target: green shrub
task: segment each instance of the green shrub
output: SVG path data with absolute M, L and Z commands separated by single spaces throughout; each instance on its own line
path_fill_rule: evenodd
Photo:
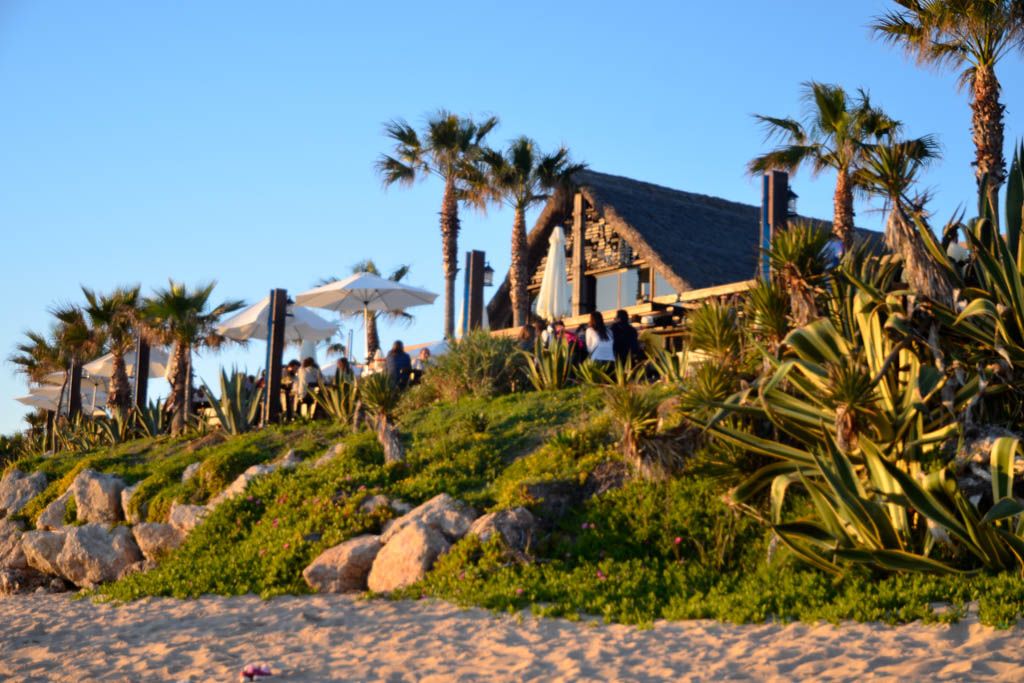
M 465 396 L 486 397 L 499 395 L 511 391 L 514 381 L 521 371 L 523 361 L 515 341 L 507 337 L 492 336 L 483 329 L 470 332 L 461 339 L 451 342 L 447 352 L 433 359 L 429 367 L 424 373 L 423 384 L 443 400 L 455 400 Z

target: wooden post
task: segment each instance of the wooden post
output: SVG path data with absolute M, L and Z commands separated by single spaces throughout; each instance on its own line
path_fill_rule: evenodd
M 576 192 L 573 201 L 573 224 L 572 228 L 573 250 L 571 266 L 572 288 L 572 311 L 574 316 L 583 315 L 592 312 L 591 290 L 586 273 L 585 232 L 585 203 L 581 192 Z
M 134 390 L 134 404 L 138 411 L 144 411 L 147 405 L 150 356 L 150 346 L 141 335 L 137 339 L 135 351 Z
M 285 344 L 285 326 L 286 322 L 288 297 L 286 289 L 273 289 L 270 294 L 267 348 L 266 376 L 263 412 L 263 424 L 276 423 L 280 419 L 281 405 L 280 398 L 284 348 Z
M 55 441 L 55 424 L 57 412 L 48 410 L 46 412 L 46 419 L 44 431 L 44 450 L 52 449 L 56 452 Z
M 760 246 L 762 251 L 761 260 L 761 277 L 766 278 L 770 275 L 769 261 L 767 253 L 771 246 L 774 235 L 778 232 L 785 229 L 787 224 L 789 195 L 788 184 L 788 174 L 782 171 L 773 170 L 764 175 L 763 185 Z
M 69 387 L 68 414 L 68 419 L 73 420 L 81 411 L 81 389 L 82 367 L 78 360 L 73 360 L 71 365 Z
M 485 255 L 483 251 L 473 250 L 466 253 L 467 270 L 466 268 L 467 288 L 468 292 L 466 310 L 466 330 L 479 329 L 482 325 L 483 316 L 484 294 L 483 272 L 485 265 Z

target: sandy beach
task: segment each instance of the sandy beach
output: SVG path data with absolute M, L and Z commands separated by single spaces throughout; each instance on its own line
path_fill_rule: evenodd
M 590 620 L 575 622 L 465 610 L 437 601 L 404 602 L 368 601 L 337 595 L 286 597 L 265 602 L 255 597 L 226 598 L 208 597 L 193 601 L 149 599 L 126 605 L 97 605 L 59 595 L 33 595 L 0 599 L 0 679 L 18 681 L 232 681 L 246 663 L 267 662 L 275 675 L 267 681 L 449 681 L 606 680 L 625 681 L 822 679 L 837 680 L 1020 680 L 1024 673 L 1021 628 L 1001 632 L 982 625 L 971 617 L 954 626 L 913 624 L 896 627 L 873 624 L 809 624 L 736 626 L 709 621 L 659 623 L 647 630 Z

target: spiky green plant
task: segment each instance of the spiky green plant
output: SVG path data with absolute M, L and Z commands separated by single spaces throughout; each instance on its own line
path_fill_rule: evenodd
M 711 301 L 688 313 L 685 321 L 687 342 L 689 349 L 719 363 L 734 363 L 740 357 L 742 338 L 735 308 L 717 301 Z
M 332 419 L 343 424 L 351 424 L 357 409 L 359 398 L 358 388 L 356 382 L 344 380 L 339 381 L 322 386 L 319 391 L 312 394 L 318 407 Z
M 204 388 L 222 428 L 231 435 L 242 434 L 252 429 L 257 423 L 260 411 L 263 388 L 251 389 L 246 386 L 246 374 L 233 368 L 230 374 L 221 368 L 220 375 L 220 393 L 217 399 L 213 399 L 214 393 L 204 382 Z
M 368 415 L 374 423 L 377 437 L 383 449 L 386 463 L 395 463 L 404 460 L 404 451 L 398 431 L 395 425 L 395 414 L 401 398 L 401 391 L 386 373 L 378 373 L 368 377 L 360 379 L 358 388 L 360 400 Z
M 640 477 L 651 480 L 664 479 L 677 470 L 683 458 L 673 438 L 659 438 L 657 430 L 659 418 L 659 408 L 666 394 L 659 385 L 623 384 L 606 386 L 602 395 L 606 411 L 616 427 L 619 435 L 619 446 L 625 460 Z
M 533 352 L 521 352 L 525 358 L 527 379 L 534 388 L 539 391 L 562 389 L 568 385 L 571 376 L 572 366 L 572 353 L 567 344 L 554 340 L 546 347 L 538 340 Z

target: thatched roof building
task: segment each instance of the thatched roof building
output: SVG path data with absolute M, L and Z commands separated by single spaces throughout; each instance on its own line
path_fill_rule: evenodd
M 586 313 L 593 310 L 611 311 L 648 300 L 755 278 L 758 264 L 761 207 L 674 189 L 632 179 L 588 170 L 577 174 L 575 192 L 561 191 L 550 198 L 528 236 L 528 271 L 531 276 L 531 298 L 539 288 L 550 235 L 555 225 L 562 225 L 567 237 L 566 253 L 574 294 L 573 313 Z M 509 327 L 513 322 L 507 276 L 488 305 L 488 316 L 492 329 Z M 583 259 L 576 259 L 575 243 L 583 237 Z

